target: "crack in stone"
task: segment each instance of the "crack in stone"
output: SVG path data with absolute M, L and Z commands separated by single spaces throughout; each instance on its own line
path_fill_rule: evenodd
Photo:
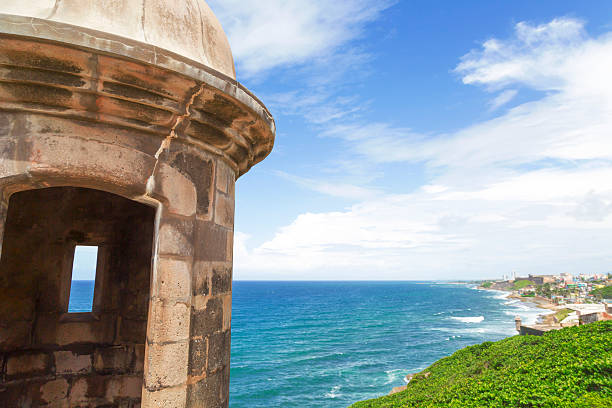
M 195 101 L 195 99 L 203 93 L 205 89 L 205 83 L 201 83 L 199 87 L 191 96 L 185 107 L 185 113 L 177 117 L 173 125 L 170 130 L 170 133 L 162 141 L 155 155 L 156 162 L 155 163 L 151 174 L 147 180 L 145 196 L 151 196 L 155 186 L 155 176 L 159 163 L 161 154 L 170 147 L 172 140 L 178 137 L 175 130 L 187 119 L 191 117 L 191 108 Z

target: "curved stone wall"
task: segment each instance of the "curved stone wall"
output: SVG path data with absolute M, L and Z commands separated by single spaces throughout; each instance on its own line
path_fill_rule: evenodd
M 114 194 L 155 208 L 144 359 L 140 373 L 142 380 L 141 398 L 121 394 L 104 401 L 94 390 L 97 400 L 71 391 L 76 380 L 48 367 L 44 383 L 25 381 L 33 387 L 22 389 L 26 398 L 37 398 L 40 404 L 105 406 L 182 407 L 219 407 L 228 406 L 231 311 L 232 258 L 235 180 L 270 153 L 274 142 L 274 121 L 263 105 L 236 81 L 184 57 L 124 38 L 50 21 L 0 15 L 0 249 L 0 278 L 13 274 L 23 266 L 2 244 L 3 238 L 16 236 L 3 234 L 12 199 L 17 193 L 54 187 L 86 188 Z M 0 357 L 4 367 L 14 353 L 37 354 L 40 344 L 8 341 L 14 319 L 0 314 Z M 21 406 L 15 399 L 16 381 L 23 381 L 29 374 L 14 377 L 4 370 L 0 382 L 0 406 Z M 46 384 L 61 385 L 67 380 L 67 392 L 45 393 Z M 118 345 L 103 339 L 88 345 L 93 356 L 98 348 Z M 65 351 L 59 343 L 48 342 L 50 349 L 41 354 Z M 34 326 L 17 337 L 32 336 Z M 14 288 L 7 284 L 2 289 L 10 293 Z M 119 312 L 109 326 L 116 327 Z M 83 346 L 80 341 L 67 346 Z

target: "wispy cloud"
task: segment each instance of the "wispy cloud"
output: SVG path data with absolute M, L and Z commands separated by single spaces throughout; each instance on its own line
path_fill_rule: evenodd
M 501 275 L 515 268 L 527 271 L 600 270 L 612 261 L 608 238 L 612 227 L 612 93 L 612 34 L 594 38 L 587 36 L 583 21 L 564 18 L 539 25 L 519 23 L 510 39 L 491 39 L 463 57 L 456 70 L 466 84 L 482 86 L 488 91 L 500 92 L 509 101 L 515 88 L 523 87 L 545 92 L 539 100 L 521 104 L 496 117 L 446 135 L 426 135 L 386 123 L 365 123 L 358 120 L 347 120 L 329 125 L 323 133 L 344 142 L 343 155 L 380 169 L 390 165 L 424 166 L 428 171 L 428 180 L 421 189 L 405 194 L 390 194 L 367 198 L 345 211 L 299 215 L 292 224 L 282 227 L 273 239 L 250 250 L 245 243 L 235 260 L 242 270 L 293 271 L 297 276 L 326 277 L 324 273 L 335 272 L 331 277 L 378 278 L 415 278 Z
M 275 174 L 285 179 L 289 180 L 301 186 L 320 193 L 331 196 L 336 197 L 361 200 L 375 197 L 380 191 L 374 188 L 370 188 L 338 181 L 320 180 L 302 177 L 284 172 L 278 171 Z
M 450 135 L 420 136 L 407 129 L 397 128 L 385 123 L 368 124 L 364 127 L 359 123 L 341 125 L 329 130 L 327 135 L 343 138 L 359 153 L 377 162 L 424 161 L 433 166 L 480 167 L 487 165 L 518 165 L 546 159 L 573 160 L 612 159 L 610 132 L 612 125 L 612 84 L 608 77 L 612 64 L 612 37 L 604 36 L 599 39 L 584 38 L 582 22 L 571 20 L 555 20 L 548 24 L 532 27 L 523 23 L 517 24 L 516 37 L 508 41 L 490 40 L 483 44 L 483 50 L 473 51 L 463 57 L 457 71 L 463 73 L 463 81 L 468 84 L 483 84 L 498 87 L 521 85 L 554 92 L 545 95 L 542 99 L 517 106 L 505 114 L 494 119 L 479 123 Z
M 228 35 L 240 74 L 250 77 L 280 66 L 298 65 L 316 58 L 324 58 L 345 44 L 361 36 L 364 25 L 378 17 L 380 12 L 389 7 L 395 1 L 385 0 L 347 0 L 332 2 L 324 0 L 270 0 L 256 1 L 232 0 L 212 0 L 208 2 L 221 21 Z
M 513 89 L 509 89 L 504 91 L 499 94 L 490 102 L 489 107 L 489 111 L 494 111 L 505 105 L 515 98 L 519 91 Z

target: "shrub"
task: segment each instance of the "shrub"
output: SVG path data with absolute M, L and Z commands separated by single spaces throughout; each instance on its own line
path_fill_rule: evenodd
M 406 390 L 397 394 L 354 404 L 351 408 L 427 408 L 440 407 L 463 408 L 489 407 L 493 408 L 512 407 L 520 408 L 527 407 L 565 408 L 574 407 L 595 408 L 612 406 L 612 320 L 550 332 L 542 336 L 517 336 L 493 343 L 485 343 L 460 350 L 454 354 L 435 363 L 409 383 Z

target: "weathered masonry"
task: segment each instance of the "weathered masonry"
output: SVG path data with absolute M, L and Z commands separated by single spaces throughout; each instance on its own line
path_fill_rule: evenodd
M 1 0 L 0 7 L 0 407 L 224 407 L 228 405 L 230 343 L 234 187 L 236 179 L 269 154 L 274 142 L 275 123 L 263 104 L 236 81 L 231 49 L 217 20 L 203 0 Z M 96 247 L 94 300 L 89 311 L 74 313 L 69 310 L 74 255 L 79 246 Z

